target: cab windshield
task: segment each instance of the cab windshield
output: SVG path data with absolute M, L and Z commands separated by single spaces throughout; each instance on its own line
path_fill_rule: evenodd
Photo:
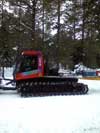
M 38 68 L 38 57 L 36 56 L 27 56 L 25 54 L 21 60 L 20 64 L 19 65 L 19 72 L 25 72 L 35 70 L 39 69 Z

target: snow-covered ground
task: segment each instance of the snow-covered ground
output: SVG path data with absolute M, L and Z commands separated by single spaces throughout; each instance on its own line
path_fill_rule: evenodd
M 87 95 L 65 96 L 54 96 L 40 97 L 22 98 L 15 92 L 17 91 L 4 91 L 0 90 L 0 133 L 100 133 L 100 81 L 79 80 L 79 82 L 84 82 L 82 83 L 88 84 L 90 90 L 89 91 Z

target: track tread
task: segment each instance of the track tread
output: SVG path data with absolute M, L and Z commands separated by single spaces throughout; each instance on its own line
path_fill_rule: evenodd
M 82 95 L 87 93 L 88 91 L 88 86 L 81 83 L 73 82 L 63 81 L 59 82 L 53 81 L 55 82 L 51 81 L 38 81 L 36 82 L 35 80 L 35 82 L 31 80 L 26 82 L 25 81 L 21 82 L 19 82 L 18 86 L 20 86 L 20 90 L 18 89 L 19 92 L 22 97 L 40 96 L 49 96 L 64 95 Z

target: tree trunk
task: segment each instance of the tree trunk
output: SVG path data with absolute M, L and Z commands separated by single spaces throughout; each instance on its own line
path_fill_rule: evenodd
M 58 7 L 57 11 L 58 15 L 57 28 L 57 44 L 59 48 L 60 38 L 60 21 L 61 13 L 60 15 L 61 2 L 62 1 L 58 0 Z
M 84 46 L 85 32 L 85 19 L 86 21 L 85 14 L 85 0 L 82 4 L 82 37 L 81 42 L 82 46 L 81 47 L 82 51 L 81 55 L 82 53 L 81 57 L 82 57 L 81 61 L 84 63 L 85 62 L 85 58 L 84 47 L 86 46 Z
M 57 13 L 58 17 L 57 22 L 57 40 L 56 44 L 57 42 L 56 47 L 56 56 L 54 57 L 58 58 L 56 60 L 58 64 L 59 61 L 59 56 L 60 52 L 59 54 L 60 50 L 60 33 L 61 27 L 60 23 L 61 15 L 61 0 L 58 0 L 58 4 Z
M 46 47 L 44 45 L 45 33 L 45 2 L 44 4 L 45 0 L 42 0 L 42 44 L 41 48 L 42 48 Z
M 73 23 L 73 37 L 75 41 L 76 38 L 76 18 L 75 20 L 76 12 L 76 2 L 74 2 L 73 9 L 74 20 Z
M 1 26 L 3 26 L 3 11 L 4 1 L 2 0 L 1 10 L 2 10 L 1 22 Z
M 37 0 L 33 0 L 32 3 L 32 38 L 33 48 L 35 45 L 36 40 L 34 39 L 36 39 L 35 36 L 35 32 L 36 20 L 36 8 Z
M 83 2 L 82 7 L 82 12 L 83 10 L 82 14 L 83 12 L 82 17 L 82 44 L 84 44 L 84 38 L 85 26 L 85 2 Z

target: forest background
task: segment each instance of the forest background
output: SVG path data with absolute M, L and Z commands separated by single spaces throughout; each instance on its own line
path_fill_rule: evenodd
M 89 67 L 93 68 L 100 67 L 100 0 L 0 0 L 0 66 L 7 66 L 12 65 L 15 61 L 19 51 L 23 49 L 29 49 L 41 50 L 46 57 L 52 62 L 57 62 L 62 63 L 65 67 L 66 65 L 70 68 L 73 68 L 74 65 L 80 62 Z

